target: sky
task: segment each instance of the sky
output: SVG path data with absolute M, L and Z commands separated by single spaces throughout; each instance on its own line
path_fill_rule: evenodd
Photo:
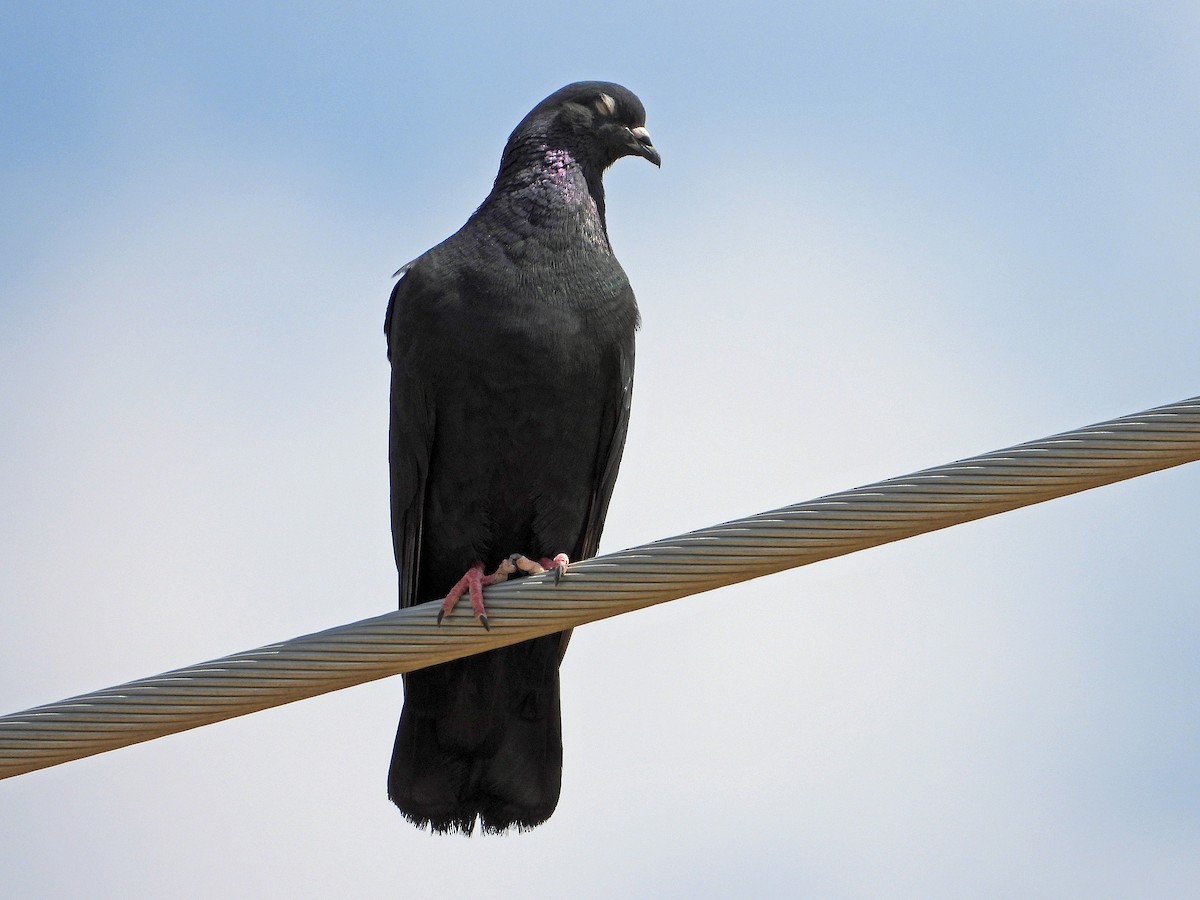
M 0 713 L 20 709 L 385 612 L 396 602 L 386 496 L 387 365 L 381 324 L 394 270 L 455 230 L 488 192 L 507 133 L 542 96 L 575 79 L 618 80 L 641 96 L 663 169 L 625 159 L 607 175 L 609 234 L 643 310 L 631 431 L 601 550 L 625 547 L 1200 394 L 1200 13 L 1192 3 L 749 3 L 738 6 L 617 1 L 595 8 L 486 4 L 8 3 L 0 24 Z M 434 837 L 411 828 L 385 798 L 385 776 L 403 685 L 385 680 L 0 782 L 0 894 L 25 897 L 519 897 L 1179 897 L 1200 883 L 1200 616 L 1194 556 L 1200 466 L 1177 469 L 579 628 L 563 665 L 564 787 L 555 817 L 534 832 L 500 837 Z

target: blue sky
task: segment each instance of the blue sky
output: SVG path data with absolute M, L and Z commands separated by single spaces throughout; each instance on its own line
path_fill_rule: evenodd
M 603 548 L 612 550 L 1200 393 L 1200 68 L 1195 5 L 1016 3 L 609 5 L 588 10 L 510 5 L 14 4 L 4 11 L 0 50 L 0 709 L 14 710 L 386 611 L 396 596 L 387 521 L 385 307 L 393 270 L 457 228 L 488 191 L 506 134 L 532 105 L 562 84 L 587 77 L 621 81 L 642 96 L 663 169 L 625 160 L 607 176 L 610 234 L 643 308 L 633 422 Z M 0 886 L 15 896 L 460 895 L 943 897 L 1178 896 L 1200 881 L 1200 622 L 1194 561 L 1199 469 L 1187 467 L 592 625 L 578 631 L 563 667 L 565 775 L 559 812 L 535 833 L 498 839 L 434 838 L 411 829 L 385 800 L 384 778 L 402 691 L 395 678 L 0 783 Z

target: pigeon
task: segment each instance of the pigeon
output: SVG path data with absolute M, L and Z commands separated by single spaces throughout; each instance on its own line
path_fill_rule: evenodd
M 638 310 L 628 278 L 612 252 L 607 232 L 602 174 L 615 160 L 632 155 L 662 165 L 645 127 L 645 107 L 631 91 L 617 84 L 591 81 L 567 85 L 536 105 L 509 136 L 491 192 L 459 231 L 399 270 L 384 324 L 391 370 L 389 451 L 392 530 L 401 608 L 441 598 L 438 617 L 463 615 L 467 604 L 482 627 L 488 626 L 482 586 L 551 569 L 560 578 L 570 562 L 595 556 L 621 459 L 629 418 Z M 549 819 L 559 800 L 562 764 L 559 665 L 571 633 L 566 631 L 409 673 L 388 776 L 388 796 L 411 823 L 438 833 L 530 829 Z

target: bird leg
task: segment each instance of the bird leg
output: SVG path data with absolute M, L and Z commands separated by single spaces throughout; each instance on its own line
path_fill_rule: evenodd
M 555 573 L 555 584 L 559 583 L 570 562 L 569 557 L 564 553 L 559 553 L 552 559 L 543 557 L 540 562 L 536 562 L 520 554 L 514 554 L 507 559 L 520 572 L 530 575 L 542 574 L 553 569 Z
M 484 566 L 482 562 L 476 562 L 448 592 L 437 615 L 437 621 L 440 625 L 444 616 L 452 611 L 455 605 L 464 593 L 468 594 L 472 608 L 477 618 L 486 630 L 491 630 L 483 602 L 482 587 L 502 582 L 517 570 L 511 561 L 506 558 L 491 575 L 484 575 Z

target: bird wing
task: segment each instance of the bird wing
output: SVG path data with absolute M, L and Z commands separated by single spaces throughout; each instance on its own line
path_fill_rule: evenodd
M 602 444 L 597 456 L 596 475 L 592 494 L 579 542 L 571 558 L 579 560 L 591 558 L 597 553 L 609 505 L 615 484 L 627 434 L 632 396 L 635 350 L 631 332 L 630 339 L 617 347 L 620 390 L 615 402 L 608 410 L 609 418 L 602 433 Z M 574 629 L 561 631 L 558 655 L 560 663 L 565 654 Z
M 429 288 L 410 274 L 411 263 L 400 271 L 403 277 L 395 285 L 389 301 L 384 327 L 392 370 L 389 433 L 389 459 L 391 490 L 391 517 L 394 552 L 399 575 L 399 596 L 401 608 L 415 604 L 422 538 L 422 527 L 427 478 L 434 434 L 435 412 L 425 386 L 415 371 L 406 335 L 402 335 L 401 310 L 421 300 L 417 295 Z
M 620 463 L 627 434 L 632 396 L 634 361 L 634 345 L 632 338 L 617 348 L 618 360 L 619 393 L 607 411 L 608 419 L 602 431 L 602 442 L 598 452 L 594 486 L 581 537 L 572 559 L 586 559 L 596 555 Z

